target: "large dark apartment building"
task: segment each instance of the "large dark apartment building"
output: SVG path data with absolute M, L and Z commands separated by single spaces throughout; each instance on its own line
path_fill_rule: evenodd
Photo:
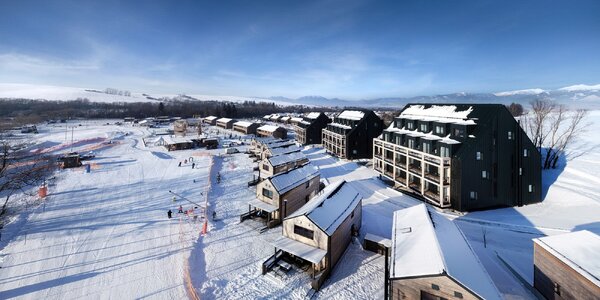
M 338 157 L 346 159 L 371 158 L 373 153 L 373 139 L 381 134 L 383 127 L 383 121 L 373 111 L 367 110 L 345 110 L 335 117 L 332 123 L 328 124 L 326 128 L 322 130 L 322 144 L 327 151 Z
M 331 121 L 331 119 L 321 112 L 311 112 L 302 118 L 302 120 L 294 125 L 294 130 L 296 134 L 296 140 L 298 143 L 306 145 L 311 144 L 321 144 L 322 135 L 322 131 Z
M 460 211 L 469 211 L 496 207 L 519 206 L 541 201 L 541 167 L 540 154 L 521 127 L 503 104 L 408 104 L 391 125 L 373 143 L 373 167 L 383 176 L 393 181 L 395 185 L 414 194 L 432 204 L 442 208 L 450 208 Z

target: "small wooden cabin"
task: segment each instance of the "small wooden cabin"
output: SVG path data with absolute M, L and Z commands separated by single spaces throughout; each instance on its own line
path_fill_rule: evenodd
M 394 212 L 393 221 L 389 281 L 391 299 L 503 299 L 490 277 L 461 232 L 453 222 L 435 211 L 429 211 L 424 203 L 403 209 Z
M 257 199 L 249 202 L 249 210 L 253 207 L 257 210 L 260 210 L 267 214 L 267 226 L 272 227 L 280 223 L 282 218 L 289 215 L 297 210 L 319 191 L 320 174 L 318 169 L 309 163 L 302 166 L 267 178 L 258 184 L 256 189 Z
M 232 129 L 233 125 L 236 121 L 232 119 L 228 118 L 221 118 L 216 120 L 216 126 L 226 129 Z
M 258 136 L 267 137 L 271 137 L 283 139 L 287 138 L 287 130 L 284 128 L 279 126 L 271 125 L 264 125 L 262 126 L 257 128 L 257 134 Z
M 295 152 L 287 154 L 279 155 L 268 158 L 263 159 L 259 164 L 259 174 L 261 178 L 265 178 L 270 177 L 277 174 L 282 173 L 308 163 L 308 158 L 301 152 Z
M 184 137 L 178 136 L 163 136 L 159 138 L 159 140 L 154 144 L 158 145 L 162 145 L 169 151 L 192 149 L 194 145 L 193 141 Z
M 233 130 L 241 133 L 248 134 L 256 134 L 256 131 L 260 124 L 252 122 L 242 121 L 238 121 L 233 124 Z
M 600 237 L 590 231 L 585 230 L 534 239 L 534 288 L 538 291 L 547 299 L 580 299 L 585 300 L 600 299 Z
M 262 152 L 260 158 L 263 159 L 269 158 L 275 156 L 288 154 L 292 153 L 299 152 L 303 149 L 302 148 L 294 144 L 295 145 L 290 145 L 282 147 L 272 148 L 269 147 Z
M 218 118 L 215 116 L 209 116 L 204 118 L 203 117 L 202 122 L 205 124 L 212 125 L 216 125 L 216 122 Z
M 310 265 L 311 279 L 311 287 L 318 291 L 333 268 L 342 256 L 351 240 L 353 235 L 357 235 L 362 223 L 362 196 L 347 181 L 343 180 L 328 186 L 318 195 L 292 214 L 283 220 L 282 235 L 272 243 L 278 251 L 284 252 L 287 256 L 301 259 Z

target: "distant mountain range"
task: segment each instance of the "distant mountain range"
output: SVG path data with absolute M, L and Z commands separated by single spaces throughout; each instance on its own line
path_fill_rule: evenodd
M 178 94 L 163 94 L 127 93 L 128 96 L 115 94 L 107 94 L 99 90 L 70 87 L 50 86 L 22 84 L 6 84 L 0 83 L 0 99 L 9 99 L 20 98 L 25 99 L 68 100 L 87 99 L 94 102 L 148 102 L 178 100 L 230 101 L 235 102 L 251 101 L 262 102 L 274 102 L 281 105 L 331 106 L 346 107 L 387 108 L 399 108 L 408 103 L 422 102 L 443 103 L 494 103 L 509 104 L 513 102 L 520 103 L 525 105 L 536 99 L 549 99 L 573 108 L 600 109 L 600 84 L 594 85 L 586 85 L 582 84 L 565 87 L 554 90 L 545 90 L 537 88 L 493 93 L 469 93 L 463 92 L 448 94 L 427 96 L 382 98 L 359 100 L 348 100 L 336 98 L 327 98 L 319 96 L 306 96 L 298 98 L 288 98 L 279 96 L 273 97 L 216 96 L 212 95 Z

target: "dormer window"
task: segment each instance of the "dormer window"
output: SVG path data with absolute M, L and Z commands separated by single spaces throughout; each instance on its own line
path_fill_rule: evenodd
M 426 132 L 428 131 L 428 127 L 427 124 L 420 124 L 420 131 L 422 132 Z
M 435 133 L 441 135 L 445 134 L 444 133 L 444 127 L 440 125 L 436 125 L 435 128 Z
M 413 122 L 408 122 L 406 125 L 409 130 L 413 130 L 414 128 Z

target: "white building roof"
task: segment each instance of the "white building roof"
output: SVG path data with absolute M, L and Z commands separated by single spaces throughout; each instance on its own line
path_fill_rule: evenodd
M 306 118 L 313 119 L 317 119 L 320 115 L 322 113 L 318 112 L 312 112 L 308 114 L 307 113 Z
M 457 111 L 457 107 L 454 105 L 433 105 L 427 108 L 423 105 L 410 105 L 399 115 L 402 117 L 408 119 L 428 121 L 434 121 L 444 123 L 450 123 L 466 125 L 474 125 L 477 123 L 472 119 L 468 119 L 468 115 L 474 110 L 471 106 L 467 110 L 461 111 Z
M 232 121 L 232 119 L 228 118 L 221 118 L 216 121 L 218 122 L 222 122 L 226 123 Z
M 353 127 L 346 125 L 345 125 L 338 123 L 332 123 L 334 122 L 327 124 L 329 125 L 340 128 L 345 129 L 350 129 Z
M 285 116 L 281 118 L 281 121 L 285 121 L 284 122 L 289 120 L 292 118 L 288 116 Z
M 296 142 L 292 140 L 277 140 L 277 141 L 265 144 L 266 149 L 273 149 L 277 148 L 286 147 L 294 145 L 296 145 Z
M 235 122 L 234 125 L 245 127 L 248 127 L 256 123 L 245 121 L 237 121 L 239 122 Z
M 192 143 L 192 141 L 184 137 L 178 136 L 164 136 L 160 137 L 162 138 L 165 143 L 165 144 L 170 145 L 184 143 Z
M 268 179 L 277 191 L 280 195 L 292 189 L 297 186 L 306 182 L 319 175 L 319 171 L 318 168 L 309 163 L 308 163 L 303 166 L 292 170 L 269 177 Z
M 215 116 L 207 116 L 209 117 L 205 117 L 204 119 L 210 121 L 216 120 L 218 118 Z
M 345 110 L 337 116 L 339 118 L 353 120 L 361 120 L 364 116 L 364 112 L 361 111 Z
M 274 125 L 264 125 L 260 127 L 258 127 L 258 130 L 269 132 L 271 133 L 276 131 L 278 128 L 282 128 L 281 127 Z
M 533 241 L 589 280 L 600 287 L 600 237 L 592 232 L 585 230 L 580 231 L 534 239 Z
M 265 119 L 270 119 L 271 117 L 271 115 L 266 115 L 262 118 Z
M 302 122 L 303 120 L 303 118 L 297 117 L 292 117 L 291 120 L 291 122 Z
M 296 145 L 293 145 L 288 147 L 284 147 L 276 148 L 271 150 L 271 156 L 275 156 L 280 155 L 287 154 L 295 152 L 298 152 L 302 150 L 302 148 Z
M 294 255 L 302 258 L 312 263 L 316 264 L 320 262 L 327 253 L 327 251 L 316 247 L 311 246 L 289 238 L 284 236 L 282 236 L 270 243 L 275 247 L 283 250 Z
M 349 184 L 347 184 L 345 180 L 341 180 L 326 187 L 320 194 L 313 198 L 303 206 L 288 217 L 286 219 L 297 217 L 303 215 L 310 219 L 314 223 L 327 234 L 331 236 L 339 226 L 361 201 L 363 197 Z
M 424 203 L 415 206 L 395 211 L 393 220 L 392 237 L 391 273 L 390 278 L 394 279 L 436 275 L 445 273 L 483 299 L 501 299 L 499 292 L 463 235 L 455 224 L 441 215 L 434 211 L 428 211 Z
M 398 128 L 394 127 L 394 122 L 384 131 L 393 132 L 409 135 L 408 136 L 421 138 L 429 140 L 435 140 L 440 141 L 447 144 L 460 144 L 460 142 L 456 140 L 450 138 L 450 135 L 443 137 L 438 136 L 430 132 L 426 133 L 417 131 L 417 129 L 413 130 L 408 130 L 404 128 Z
M 301 152 L 294 152 L 292 153 L 274 156 L 268 158 L 269 163 L 274 167 L 288 163 L 307 159 L 307 157 Z

